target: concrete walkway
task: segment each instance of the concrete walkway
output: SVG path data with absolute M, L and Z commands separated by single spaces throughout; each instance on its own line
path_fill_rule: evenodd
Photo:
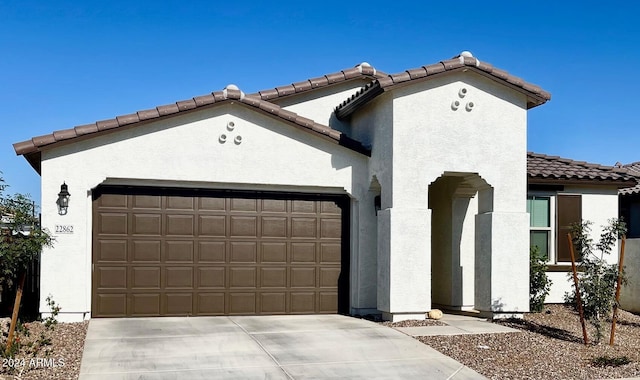
M 397 327 L 396 329 L 408 335 L 415 336 L 457 335 L 469 334 L 503 333 L 514 332 L 518 332 L 519 330 L 492 323 L 483 318 L 459 315 L 445 314 L 439 321 L 447 324 L 447 326 L 430 326 L 408 327 Z
M 91 319 L 81 362 L 80 379 L 86 380 L 103 379 L 336 379 L 483 379 L 483 377 L 469 368 L 400 332 L 366 320 L 337 315 L 313 315 L 305 316 L 213 317 L 181 318 Z

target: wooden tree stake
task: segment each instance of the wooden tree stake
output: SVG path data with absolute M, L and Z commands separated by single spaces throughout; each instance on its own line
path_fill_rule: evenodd
M 615 330 L 617 318 L 619 301 L 622 282 L 622 277 L 624 258 L 625 246 L 626 240 L 626 236 L 622 237 L 621 245 L 620 258 L 618 268 L 618 274 L 616 286 L 615 298 L 615 302 L 613 306 L 613 310 L 612 321 L 609 344 L 612 346 L 614 345 Z
M 584 344 L 588 346 L 588 337 L 584 318 L 584 314 L 582 304 L 580 292 L 578 281 L 577 271 L 575 261 L 575 257 L 573 243 L 572 238 L 570 233 L 567 234 L 569 244 L 571 259 L 573 276 L 576 293 L 576 300 L 578 308 L 583 335 Z
M 25 281 L 26 274 L 27 273 L 23 271 L 21 275 L 16 293 L 12 316 L 7 343 L 6 350 L 6 354 L 8 355 L 12 346 L 14 337 L 13 336 L 15 331 L 21 300 L 22 295 Z

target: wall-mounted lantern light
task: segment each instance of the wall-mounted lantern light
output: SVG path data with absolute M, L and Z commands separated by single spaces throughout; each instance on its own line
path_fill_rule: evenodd
M 70 194 L 68 191 L 68 187 L 64 181 L 61 187 L 60 192 L 59 192 L 57 201 L 58 211 L 59 215 L 66 215 L 68 210 Z

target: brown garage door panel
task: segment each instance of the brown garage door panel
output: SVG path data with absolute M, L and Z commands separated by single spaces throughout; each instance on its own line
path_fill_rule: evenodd
M 218 192 L 200 190 L 100 187 L 94 195 L 93 256 L 93 317 L 209 315 L 302 314 L 346 312 L 348 288 L 348 200 L 344 197 L 322 197 L 297 194 Z

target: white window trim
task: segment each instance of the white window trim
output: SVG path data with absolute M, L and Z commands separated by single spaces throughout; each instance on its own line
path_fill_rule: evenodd
M 578 192 L 570 192 L 536 191 L 529 191 L 527 194 L 527 199 L 529 196 L 538 197 L 547 197 L 550 199 L 549 206 L 550 228 L 540 227 L 533 227 L 529 226 L 529 231 L 538 230 L 546 231 L 550 229 L 552 231 L 549 235 L 549 256 L 547 262 L 548 265 L 559 265 L 563 266 L 572 264 L 570 261 L 558 261 L 557 256 L 557 244 L 562 244 L 560 239 L 563 239 L 562 242 L 566 242 L 566 236 L 559 236 L 557 225 L 557 196 L 572 195 L 581 196 L 581 201 L 583 194 Z
M 529 226 L 529 231 L 551 231 L 548 235 L 548 257 L 547 264 L 554 265 L 558 263 L 556 259 L 556 245 L 557 241 L 556 214 L 557 213 L 556 206 L 556 200 L 557 192 L 534 191 L 532 192 L 528 192 L 527 199 L 531 196 L 536 197 L 549 197 L 549 209 L 550 227 L 533 227 Z

